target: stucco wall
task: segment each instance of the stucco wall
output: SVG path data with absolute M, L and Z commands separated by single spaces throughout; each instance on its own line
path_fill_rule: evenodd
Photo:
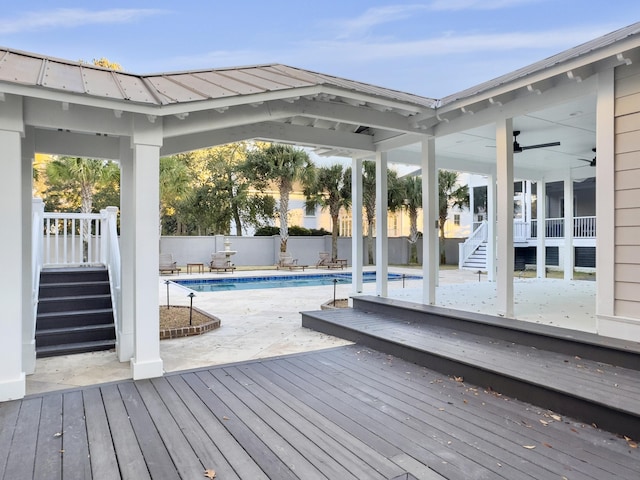
M 640 318 L 640 66 L 635 63 L 629 66 L 616 68 L 615 141 L 615 301 L 614 305 L 615 315 L 636 318 Z

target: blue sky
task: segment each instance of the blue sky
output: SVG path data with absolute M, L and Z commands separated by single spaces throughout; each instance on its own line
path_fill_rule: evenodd
M 326 0 L 312 2 L 305 0 L 220 1 L 216 0 L 149 1 L 26 1 L 5 2 L 0 14 L 0 46 L 72 60 L 91 61 L 102 56 L 120 64 L 128 71 L 141 74 L 269 63 L 281 63 L 436 98 L 440 98 L 521 67 L 640 20 L 640 0 L 428 0 L 424 1 Z

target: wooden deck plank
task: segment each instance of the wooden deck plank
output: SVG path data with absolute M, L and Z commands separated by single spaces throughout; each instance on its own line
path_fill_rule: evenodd
M 513 448 L 501 449 L 493 445 L 492 433 L 486 432 L 484 438 L 472 429 L 443 420 L 442 416 L 446 415 L 446 409 L 440 410 L 427 405 L 425 410 L 414 408 L 406 402 L 407 398 L 391 403 L 383 394 L 385 386 L 381 384 L 377 390 L 364 387 L 359 383 L 355 385 L 344 379 L 345 371 L 327 373 L 318 368 L 301 357 L 292 359 L 287 362 L 308 376 L 322 383 L 331 383 L 341 392 L 333 395 L 358 404 L 360 409 L 380 424 L 385 426 L 385 431 L 393 431 L 406 442 L 414 442 L 433 452 L 456 451 L 462 469 L 466 465 L 470 470 L 482 469 L 481 465 L 486 462 L 484 467 L 492 471 L 493 476 L 507 478 L 544 478 L 548 473 L 542 468 L 512 453 Z M 429 467 L 429 461 L 425 456 L 413 457 L 419 459 Z M 480 452 L 479 445 L 484 449 Z
M 119 385 L 119 390 L 128 415 L 150 474 L 152 478 L 175 479 L 179 479 L 180 476 L 159 433 L 154 424 L 152 419 L 137 390 L 135 384 L 131 383 L 124 383 Z
M 450 399 L 443 408 L 442 415 L 447 417 L 446 421 L 453 425 L 463 425 L 470 433 L 483 440 L 476 443 L 486 449 L 489 443 L 493 443 L 498 449 L 491 454 L 498 455 L 503 451 L 515 451 L 525 445 L 533 445 L 547 448 L 537 448 L 528 453 L 531 462 L 536 465 L 542 465 L 554 472 L 564 471 L 569 468 L 586 478 L 598 479 L 618 475 L 631 475 L 630 471 L 612 462 L 602 469 L 588 466 L 589 455 L 583 453 L 584 443 L 580 442 L 580 448 L 568 449 L 562 438 L 554 437 L 553 442 L 556 446 L 563 445 L 563 450 L 555 449 L 549 441 L 548 435 L 542 435 L 544 427 L 542 423 L 533 421 L 525 424 L 521 422 L 505 422 L 504 412 L 499 416 L 489 409 L 492 404 L 511 404 L 492 395 L 485 394 L 474 401 L 474 395 L 464 395 L 465 385 L 452 379 L 446 379 L 436 385 L 446 391 L 446 398 Z M 424 385 L 422 389 L 416 390 L 406 389 L 396 378 L 384 376 L 384 382 L 380 382 L 379 371 L 373 372 L 359 371 L 357 378 L 351 376 L 350 381 L 358 380 L 358 385 L 367 385 L 372 392 L 380 391 L 382 400 L 398 405 L 406 401 L 416 408 L 437 405 L 443 394 L 434 394 L 432 384 Z M 324 369 L 337 362 L 333 368 L 340 368 L 350 362 L 336 359 L 337 355 L 322 355 L 321 363 Z M 526 471 L 535 473 L 535 469 L 528 465 Z M 465 440 L 473 443 L 468 436 Z M 502 460 L 506 461 L 503 455 Z
M 90 478 L 91 474 L 91 467 L 89 459 L 89 454 L 87 434 L 83 401 L 81 391 L 74 391 L 63 395 L 63 426 L 62 447 L 64 452 L 62 458 L 62 466 L 63 474 L 65 479 L 83 479 Z
M 358 439 L 338 427 L 327 419 L 292 395 L 275 384 L 256 374 L 253 368 L 246 366 L 235 366 L 224 369 L 228 374 L 238 378 L 240 382 L 251 387 L 252 391 L 261 398 L 264 398 L 275 411 L 297 428 L 313 438 L 315 442 L 324 444 L 327 454 L 334 455 L 336 459 L 344 464 L 353 463 L 350 467 L 351 472 L 359 478 L 376 479 L 388 479 L 403 473 L 394 463 L 383 457 Z
M 21 404 L 16 423 L 12 439 L 4 474 L 4 479 L 25 479 L 32 478 L 34 471 L 36 448 L 39 422 L 42 402 L 42 398 L 34 398 L 21 401 Z
M 263 441 L 260 437 L 239 419 L 233 412 L 195 373 L 183 375 L 184 379 L 217 418 L 222 421 L 223 425 L 251 457 L 251 461 L 258 465 L 268 478 L 296 479 L 297 477 Z
M 180 396 L 166 378 L 156 378 L 151 381 L 166 405 L 170 413 L 191 445 L 195 454 L 207 469 L 213 469 L 221 479 L 239 480 L 240 478 L 211 437 L 215 438 L 220 444 L 227 445 L 231 443 L 228 439 L 222 439 L 210 425 L 206 414 L 202 410 L 207 408 L 202 405 L 198 408 L 193 402 L 200 402 L 191 391 L 192 397 L 185 395 Z M 258 472 L 251 472 L 252 476 L 245 478 L 259 478 L 253 475 Z M 214 421 L 216 425 L 222 430 L 218 423 Z M 235 448 L 241 449 L 240 445 Z
M 2 473 L 6 470 L 7 462 L 11 448 L 12 441 L 22 402 L 20 401 L 12 401 L 8 402 L 0 403 L 0 478 L 3 478 Z
M 254 412 L 239 399 L 233 391 L 229 390 L 218 381 L 211 372 L 198 372 L 197 375 L 203 383 L 205 383 L 226 406 L 233 416 L 233 420 L 226 422 L 230 425 L 236 421 L 241 422 L 264 442 L 265 446 L 277 456 L 282 465 L 286 465 L 294 477 L 303 479 L 322 478 L 330 478 L 323 475 L 321 471 L 295 447 L 279 432 L 278 428 L 286 428 L 283 422 L 276 422 L 278 426 L 269 424 L 260 414 L 267 415 L 266 410 L 262 408 L 260 413 Z M 259 458 L 263 453 L 255 451 L 251 456 L 260 464 Z M 302 442 L 302 435 L 295 434 L 294 442 Z M 290 430 L 286 433 L 293 434 Z
M 291 408 L 284 405 L 276 398 L 268 392 L 255 385 L 241 372 L 236 369 L 217 370 L 209 371 L 213 376 L 235 393 L 238 398 L 249 408 L 267 422 L 321 472 L 329 478 L 353 479 L 364 478 L 376 478 L 376 474 L 372 472 L 366 472 L 361 468 L 362 462 L 357 462 L 327 436 L 319 433 L 315 425 L 308 420 L 297 415 Z M 249 389 L 242 387 L 249 384 Z
M 110 428 L 115 451 L 118 459 L 119 468 L 123 479 L 138 479 L 142 480 L 151 479 L 146 463 L 124 405 L 117 384 L 103 386 L 100 388 L 104 405 Z
M 110 429 L 104 407 L 100 390 L 97 388 L 92 388 L 83 391 L 83 398 L 85 411 L 88 441 L 92 475 L 93 480 L 108 480 L 121 478 Z
M 202 475 L 205 470 L 209 468 L 203 464 L 195 453 L 160 396 L 149 380 L 136 382 L 136 387 L 155 426 L 170 457 L 178 472 L 180 478 L 195 478 Z
M 34 473 L 34 478 L 60 479 L 62 476 L 62 440 L 63 436 L 62 407 L 62 395 L 58 394 L 54 394 L 43 398 L 41 410 L 41 417 L 38 432 Z

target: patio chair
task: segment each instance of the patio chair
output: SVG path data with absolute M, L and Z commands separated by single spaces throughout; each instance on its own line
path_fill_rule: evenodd
M 225 272 L 229 271 L 233 273 L 236 267 L 228 259 L 224 252 L 217 252 L 211 254 L 211 260 L 209 266 L 209 272 L 216 270 L 216 273 Z
M 319 252 L 319 259 L 316 264 L 316 268 L 325 268 L 329 269 L 338 268 L 343 269 L 346 264 L 346 260 L 338 260 L 332 261 L 330 252 Z
M 308 265 L 298 265 L 298 259 L 294 258 L 290 253 L 286 252 L 279 252 L 279 260 L 276 266 L 276 269 L 284 268 L 288 268 L 289 270 L 300 269 L 304 270 Z
M 166 273 L 172 273 L 177 272 L 178 275 L 180 270 L 176 263 L 173 259 L 171 253 L 163 254 L 161 253 L 159 256 L 159 274 Z

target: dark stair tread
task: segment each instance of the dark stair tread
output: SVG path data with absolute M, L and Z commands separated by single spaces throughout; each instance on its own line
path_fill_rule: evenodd
M 85 332 L 104 329 L 114 329 L 116 324 L 112 323 L 107 323 L 90 325 L 86 325 L 70 327 L 51 328 L 45 329 L 38 329 L 36 333 L 36 338 L 40 335 L 53 335 L 63 333 L 69 333 L 69 334 Z
M 108 285 L 110 280 L 106 279 L 104 280 L 94 280 L 90 281 L 70 282 L 71 281 L 60 282 L 42 283 L 39 285 L 43 288 L 49 288 L 69 286 L 76 286 L 80 285 L 84 286 L 93 285 Z
M 63 296 L 44 298 L 42 298 L 38 301 L 43 302 L 69 301 L 81 300 L 102 299 L 107 298 L 111 298 L 111 294 L 103 293 L 101 294 L 81 295 Z
M 100 309 L 78 310 L 66 311 L 46 312 L 37 314 L 37 318 L 50 318 L 70 316 L 87 316 L 96 314 L 113 313 L 113 308 L 104 308 Z
M 36 353 L 38 357 L 43 357 L 78 353 L 82 353 L 101 350 L 107 350 L 115 347 L 115 339 L 111 340 L 104 340 L 67 344 L 63 344 L 38 347 L 36 349 Z

